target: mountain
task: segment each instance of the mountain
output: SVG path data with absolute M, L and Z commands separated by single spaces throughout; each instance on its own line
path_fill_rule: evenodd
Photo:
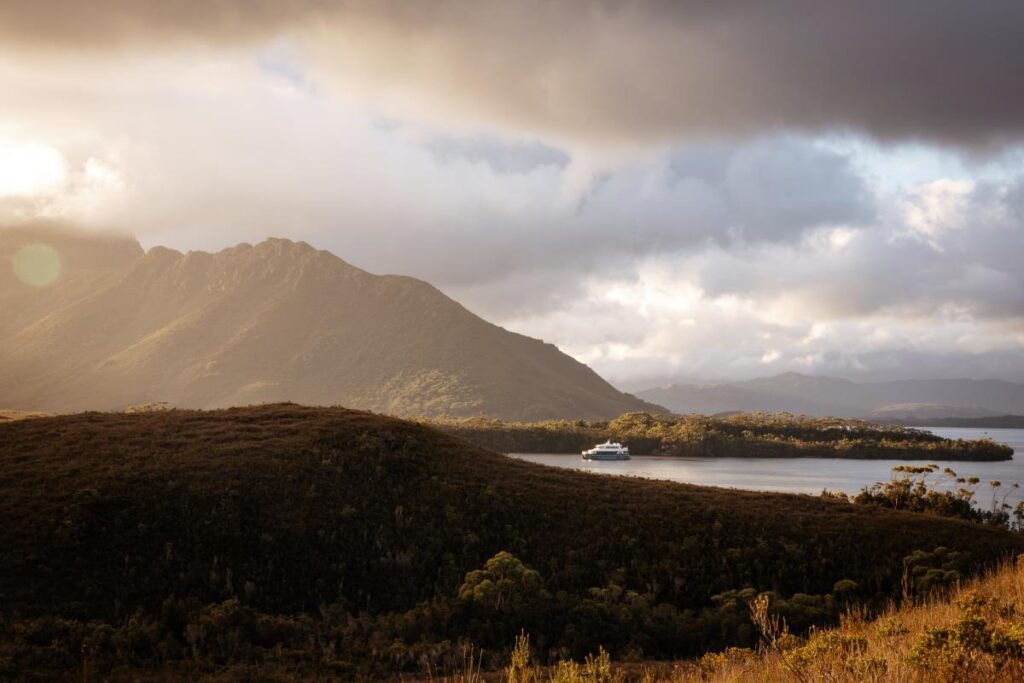
M 1024 429 L 1024 415 L 1001 415 L 997 416 L 967 418 L 959 417 L 925 417 L 913 419 L 880 419 L 879 422 L 890 423 L 906 426 L 950 427 L 964 427 L 984 430 L 989 429 Z
M 142 248 L 136 241 L 120 237 L 62 231 L 54 226 L 42 224 L 18 229 L 0 229 L 0 311 L 0 340 L 38 320 L 90 295 L 110 283 L 145 254 Z M 18 278 L 32 275 L 33 270 L 47 265 L 28 261 L 25 268 L 18 268 L 15 258 L 25 248 L 30 249 L 42 246 L 56 259 L 53 264 L 59 274 L 59 280 L 51 286 L 30 286 Z
M 900 403 L 881 406 L 871 411 L 870 415 L 871 419 L 884 420 L 917 421 L 939 419 L 954 416 L 958 418 L 970 419 L 1001 416 L 998 412 L 977 408 L 949 406 L 931 403 Z
M 63 266 L 57 281 L 47 286 L 33 286 L 5 269 L 0 279 L 0 301 L 10 313 L 0 328 L 0 407 L 64 412 L 88 409 L 121 409 L 132 404 L 165 401 L 180 407 L 216 407 L 286 400 L 315 404 L 339 404 L 399 415 L 490 415 L 507 419 L 610 418 L 629 411 L 659 409 L 612 387 L 589 368 L 542 341 L 516 334 L 484 321 L 425 282 L 408 277 L 372 275 L 306 243 L 271 238 L 256 245 L 243 244 L 217 253 L 179 252 L 157 246 L 145 253 L 135 240 L 36 229 L 0 232 L 0 262 L 8 264 L 25 245 L 41 243 L 58 255 Z
M 860 382 L 821 376 L 811 376 L 790 372 L 771 377 L 719 384 L 684 384 L 646 390 L 637 393 L 641 398 L 661 404 L 677 413 L 716 413 L 732 411 L 792 412 L 818 416 L 842 416 L 869 417 L 876 414 L 883 417 L 892 417 L 888 412 L 917 408 L 929 417 L 973 417 L 1024 412 L 1024 385 L 1000 380 L 951 379 Z
M 466 662 L 464 642 L 471 639 L 496 668 L 508 663 L 500 654 L 523 628 L 532 635 L 541 656 L 582 657 L 602 646 L 616 656 L 668 659 L 732 645 L 754 646 L 746 602 L 760 591 L 773 591 L 773 606 L 795 630 L 836 620 L 853 597 L 881 606 L 923 579 L 950 581 L 1024 548 L 1022 536 L 992 526 L 811 496 L 760 493 L 593 474 L 532 464 L 496 454 L 418 424 L 357 411 L 283 404 L 221 410 L 66 415 L 0 423 L 0 678 L 6 680 L 80 680 L 84 642 L 98 681 L 117 666 L 116 680 L 294 680 L 367 680 L 373 672 L 396 681 L 403 670 L 440 670 L 447 661 Z
M 664 405 L 674 412 L 682 414 L 696 413 L 707 414 L 722 414 L 734 412 L 786 412 L 811 415 L 846 415 L 859 414 L 856 408 L 852 408 L 844 399 L 835 402 L 780 393 L 773 393 L 770 389 L 742 386 L 738 384 L 703 384 L 699 385 L 675 385 L 638 392 L 644 399 Z

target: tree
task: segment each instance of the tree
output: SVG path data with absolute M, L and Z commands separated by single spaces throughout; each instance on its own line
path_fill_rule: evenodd
M 543 596 L 544 592 L 542 580 L 538 571 L 529 568 L 509 552 L 501 551 L 488 560 L 482 569 L 469 572 L 459 590 L 459 598 L 497 611 L 511 611 L 523 603 Z

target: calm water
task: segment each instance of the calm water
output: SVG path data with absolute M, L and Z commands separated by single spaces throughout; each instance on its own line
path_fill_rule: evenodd
M 858 460 L 827 458 L 676 458 L 653 456 L 634 456 L 632 460 L 603 462 L 583 461 L 579 455 L 545 454 L 509 454 L 513 457 L 532 462 L 599 473 L 636 476 L 705 485 L 757 490 L 818 494 L 824 489 L 854 493 L 871 484 L 889 479 L 891 467 L 907 462 L 898 460 Z M 1011 505 L 1024 498 L 1024 429 L 928 428 L 934 433 L 947 438 L 968 439 L 988 437 L 1007 444 L 1015 450 L 1014 460 L 998 462 L 970 462 L 938 461 L 941 467 L 950 467 L 961 476 L 978 476 L 983 482 L 977 489 L 979 502 L 987 507 L 992 498 L 987 482 L 994 479 L 1001 481 L 1000 496 L 1009 490 L 1006 500 Z M 1020 490 L 1009 487 L 1014 482 L 1020 482 Z

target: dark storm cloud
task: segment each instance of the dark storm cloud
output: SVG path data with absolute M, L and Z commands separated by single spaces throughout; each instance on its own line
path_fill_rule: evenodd
M 644 143 L 705 134 L 745 134 L 776 128 L 863 130 L 880 139 L 925 139 L 961 145 L 994 144 L 1024 133 L 1024 1 L 904 0 L 896 3 L 867 0 L 793 0 L 781 2 L 683 0 L 672 2 L 475 2 L 451 0 L 432 3 L 246 0 L 98 0 L 94 2 L 9 0 L 0 4 L 0 44 L 59 51 L 80 48 L 105 49 L 115 45 L 147 49 L 189 40 L 218 44 L 289 35 L 316 55 L 323 72 L 364 81 L 368 87 L 403 93 L 402 103 L 460 112 L 479 120 L 587 142 Z

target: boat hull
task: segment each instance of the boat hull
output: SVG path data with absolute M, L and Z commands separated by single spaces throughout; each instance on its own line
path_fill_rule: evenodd
M 630 460 L 631 456 L 628 454 L 582 454 L 582 460 L 607 461 L 615 461 Z

